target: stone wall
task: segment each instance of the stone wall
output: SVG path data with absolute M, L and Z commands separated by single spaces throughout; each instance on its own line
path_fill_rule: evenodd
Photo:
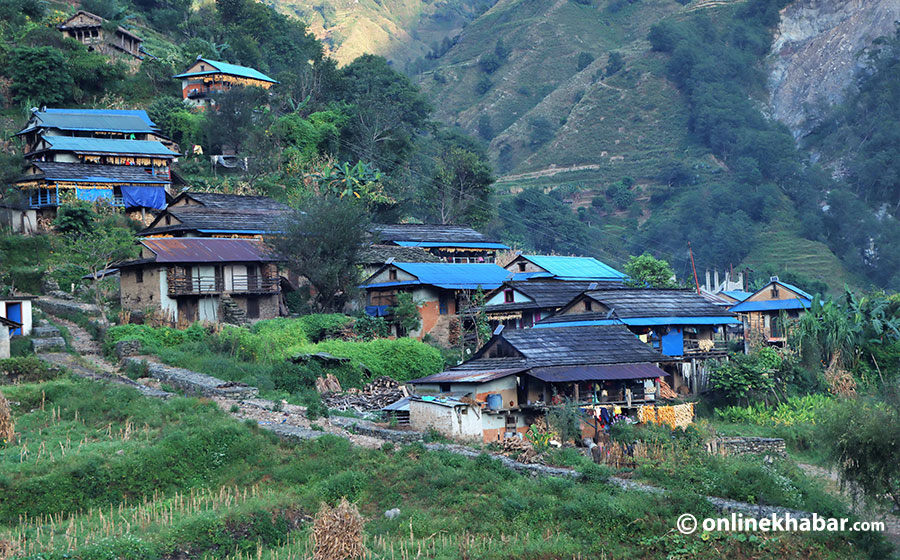
M 238 383 L 226 381 L 204 374 L 155 362 L 147 362 L 148 373 L 153 378 L 182 390 L 187 394 L 203 396 L 218 396 L 236 399 L 252 398 L 258 396 L 258 389 Z M 134 363 L 142 367 L 144 362 L 135 358 L 127 358 L 124 364 Z
M 707 442 L 707 451 L 712 454 L 731 455 L 742 455 L 747 454 L 766 455 L 783 457 L 786 453 L 785 441 L 780 438 L 746 437 L 728 437 L 724 438 L 717 438 Z
M 127 357 L 139 355 L 142 353 L 142 342 L 139 340 L 123 340 L 116 343 L 115 350 L 117 357 L 121 360 Z

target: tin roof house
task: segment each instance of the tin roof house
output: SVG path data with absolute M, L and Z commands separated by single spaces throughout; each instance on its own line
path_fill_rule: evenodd
M 439 342 L 446 345 L 458 329 L 454 324 L 458 310 L 473 293 L 480 289 L 486 292 L 499 287 L 510 273 L 496 264 L 408 263 L 392 262 L 384 265 L 367 279 L 361 286 L 366 295 L 366 311 L 369 315 L 393 318 L 392 309 L 397 303 L 398 293 L 410 293 L 419 307 L 422 325 L 417 332 L 399 333 L 419 338 L 429 334 Z
M 372 227 L 372 233 L 378 244 L 422 248 L 445 262 L 454 263 L 495 263 L 497 250 L 510 250 L 508 246 L 468 227 L 455 225 L 415 224 L 377 224 Z
M 567 327 L 579 327 L 587 325 L 623 325 L 642 340 L 674 361 L 668 372 L 672 377 L 669 384 L 676 390 L 699 392 L 705 388 L 705 360 L 724 358 L 727 354 L 728 326 L 741 324 L 739 320 L 731 313 L 690 290 L 641 289 L 637 288 L 608 288 L 587 291 L 573 299 L 556 314 L 535 325 L 535 329 Z
M 814 296 L 794 285 L 783 282 L 776 276 L 770 278 L 770 282 L 732 307 L 731 312 L 739 314 L 743 322 L 745 340 L 749 343 L 752 339 L 757 337 L 771 344 L 783 345 L 787 339 L 787 322 L 798 319 L 802 313 L 811 307 Z
M 536 279 L 551 279 L 565 281 L 591 281 L 620 286 L 627 279 L 627 275 L 592 257 L 555 256 L 537 255 L 520 255 L 504 267 L 515 274 L 514 280 L 521 281 Z
M 138 316 L 148 311 L 158 312 L 174 324 L 184 325 L 197 321 L 241 323 L 250 320 L 274 318 L 282 315 L 281 291 L 276 258 L 264 244 L 255 240 L 239 239 L 187 238 L 142 239 L 140 258 L 119 265 L 121 302 L 122 309 Z
M 183 73 L 173 76 L 173 78 L 181 80 L 183 99 L 192 105 L 202 108 L 215 105 L 214 94 L 225 92 L 236 86 L 249 86 L 267 89 L 280 82 L 255 69 L 234 64 L 198 57 L 196 61 Z
M 16 182 L 22 201 L 17 205 L 5 207 L 4 217 L 16 231 L 27 232 L 38 230 L 39 218 L 52 219 L 58 206 L 78 200 L 92 202 L 101 200 L 130 212 L 132 217 L 146 220 L 148 210 L 151 214 L 165 207 L 168 192 L 173 182 L 172 164 L 178 154 L 176 145 L 160 133 L 156 126 L 143 110 L 44 109 L 33 109 L 28 124 L 16 134 L 26 140 L 25 172 Z
M 489 342 L 469 360 L 449 370 L 409 382 L 415 389 L 416 395 L 410 399 L 410 423 L 414 429 L 434 428 L 452 437 L 480 439 L 487 442 L 525 432 L 530 424 L 549 409 L 567 402 L 575 402 L 584 408 L 612 405 L 627 409 L 656 400 L 657 382 L 665 373 L 657 364 L 671 360 L 639 340 L 626 328 L 620 325 L 565 328 L 514 330 L 499 329 Z

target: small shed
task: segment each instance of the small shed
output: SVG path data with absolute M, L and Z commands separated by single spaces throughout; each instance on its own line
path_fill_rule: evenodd
M 409 405 L 410 425 L 413 430 L 420 431 L 435 430 L 444 435 L 451 438 L 465 440 L 483 440 L 482 413 L 480 406 L 468 403 L 451 396 L 415 396 L 410 398 Z
M 0 316 L 17 325 L 18 326 L 7 326 L 8 336 L 30 336 L 33 324 L 32 311 L 32 303 L 36 296 L 26 295 L 19 295 L 17 296 L 0 296 Z
M 403 398 L 380 409 L 389 420 L 396 420 L 398 425 L 410 425 L 410 397 L 403 397 Z

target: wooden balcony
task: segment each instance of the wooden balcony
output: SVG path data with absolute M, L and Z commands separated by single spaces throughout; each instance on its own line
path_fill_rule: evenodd
M 270 278 L 258 276 L 236 275 L 232 277 L 231 282 L 227 286 L 223 276 L 174 274 L 170 273 L 168 277 L 168 295 L 172 297 L 190 295 L 247 294 L 274 294 L 279 292 L 280 285 L 279 278 Z
M 723 340 L 714 340 L 711 345 L 707 342 L 702 343 L 696 340 L 684 340 L 684 357 L 690 357 L 703 358 L 722 357 L 726 356 L 728 352 L 727 342 Z

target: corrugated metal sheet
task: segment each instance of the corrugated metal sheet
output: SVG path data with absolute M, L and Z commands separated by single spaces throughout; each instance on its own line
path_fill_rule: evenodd
M 480 286 L 484 289 L 492 289 L 500 286 L 511 273 L 507 270 L 495 264 L 482 263 L 468 264 L 442 263 L 392 263 L 398 268 L 414 276 L 422 283 L 450 289 L 475 289 Z
M 472 370 L 449 370 L 406 382 L 412 384 L 456 383 L 483 383 L 520 373 L 526 370 L 525 366 L 520 368 L 504 369 Z
M 732 290 L 728 291 L 723 291 L 722 293 L 740 302 L 744 301 L 752 295 L 752 293 L 740 290 Z
M 268 247 L 259 241 L 239 239 L 192 238 L 160 238 L 156 239 L 145 239 L 140 242 L 156 255 L 156 263 L 214 263 L 237 262 L 267 262 L 275 260 Z
M 145 155 L 166 156 L 170 157 L 180 155 L 175 152 L 171 151 L 158 141 L 71 137 L 63 136 L 46 136 L 42 138 L 56 150 L 78 152 L 119 154 L 124 155 Z
M 552 321 L 548 318 L 535 325 L 534 328 L 548 328 L 577 326 L 623 324 L 630 326 L 664 326 L 671 325 L 676 326 L 741 324 L 740 320 L 735 317 L 724 316 L 716 317 L 658 317 L 611 319 L 592 319 L 578 320 L 582 315 L 575 314 L 559 316 L 569 319 L 565 321 Z
M 442 247 L 465 248 L 499 249 L 504 250 L 510 249 L 510 247 L 501 243 L 486 242 L 482 243 L 478 242 L 457 242 L 453 241 L 441 242 L 426 242 L 404 241 L 396 241 L 395 243 L 400 246 L 407 247 L 439 248 Z
M 275 83 L 279 82 L 257 70 L 252 68 L 224 62 L 211 60 L 203 58 L 201 60 L 219 71 L 217 72 L 199 72 L 178 74 L 172 77 L 177 79 L 191 77 L 220 73 Z
M 523 258 L 546 270 L 554 276 L 562 279 L 583 280 L 623 279 L 627 277 L 625 274 L 594 258 L 583 257 L 550 256 L 536 255 L 522 255 Z
M 745 301 L 732 307 L 731 311 L 736 313 L 760 311 L 791 310 L 800 309 L 807 309 L 811 307 L 811 301 L 807 299 L 787 299 L 785 300 L 757 301 Z
M 657 378 L 666 375 L 664 371 L 651 363 L 638 363 L 636 364 L 592 365 L 557 367 L 540 367 L 529 370 L 527 374 L 546 382 L 566 382 L 639 379 Z

